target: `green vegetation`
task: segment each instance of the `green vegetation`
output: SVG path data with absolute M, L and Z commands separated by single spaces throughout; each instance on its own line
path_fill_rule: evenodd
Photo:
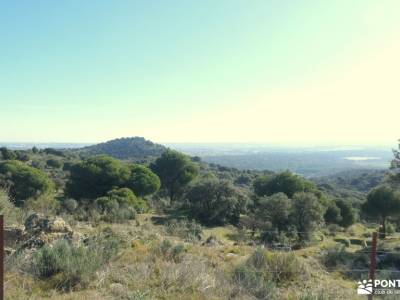
M 386 235 L 386 222 L 389 217 L 393 216 L 398 217 L 400 213 L 400 193 L 394 190 L 388 186 L 381 186 L 374 189 L 369 193 L 367 197 L 367 201 L 363 204 L 362 209 L 365 213 L 373 218 L 377 219 L 380 223 L 382 227 L 382 233 L 383 239 Z
M 160 180 L 157 175 L 156 175 L 148 168 L 142 165 L 135 164 L 129 166 L 130 174 L 129 178 L 126 183 L 127 187 L 134 191 L 136 195 L 140 196 L 144 196 L 152 194 L 158 191 L 161 185 Z
M 236 188 L 228 181 L 212 178 L 208 179 L 203 179 L 194 183 L 193 185 L 189 187 L 185 196 L 190 216 L 207 225 L 212 225 L 237 224 L 239 220 L 240 214 L 244 212 L 248 201 L 246 195 L 237 188 Z
M 259 196 L 268 196 L 272 195 L 276 193 L 284 193 L 291 198 L 295 193 L 300 192 L 312 191 L 316 188 L 312 183 L 288 171 L 287 171 L 271 176 L 265 176 L 257 178 L 254 183 L 254 189 L 255 193 Z
M 80 199 L 84 198 L 89 199 L 94 199 L 104 195 L 115 187 L 120 187 L 129 177 L 129 172 L 127 168 L 122 165 L 120 161 L 105 155 L 101 155 L 88 158 L 72 166 L 70 170 L 70 179 L 67 184 L 66 191 L 69 196 L 76 199 Z
M 142 163 L 119 159 L 104 155 L 90 155 L 86 150 L 35 149 L 15 151 L 3 148 L 0 163 L 0 183 L 6 190 L 0 190 L 0 211 L 6 216 L 7 224 L 15 226 L 12 232 L 18 233 L 27 216 L 33 212 L 57 218 L 56 222 L 37 235 L 37 226 L 26 233 L 16 249 L 7 249 L 7 289 L 10 293 L 10 299 L 65 299 L 66 295 L 72 299 L 320 299 L 354 299 L 354 282 L 366 274 L 354 270 L 368 270 L 368 254 L 372 232 L 377 230 L 377 221 L 382 225 L 378 249 L 382 254 L 378 262 L 378 268 L 398 272 L 400 259 L 398 254 L 400 211 L 399 181 L 393 169 L 391 174 L 382 177 L 368 194 L 362 189 L 375 182 L 375 175 L 361 176 L 369 183 L 346 184 L 353 181 L 350 176 L 346 178 L 344 186 L 304 178 L 288 171 L 280 172 L 241 170 L 206 163 L 170 149 Z M 21 245 L 34 245 L 33 249 Z M 52 233 L 49 228 L 60 230 Z M 26 160 L 16 160 L 17 156 Z
M 118 159 L 141 161 L 147 160 L 159 156 L 167 149 L 163 146 L 158 144 L 153 143 L 150 141 L 146 140 L 142 137 L 134 137 L 132 138 L 123 138 L 112 140 L 107 142 L 94 145 L 90 146 L 74 151 L 84 156 L 103 155 L 108 155 Z
M 98 239 L 91 241 L 90 245 L 86 247 L 82 246 L 75 246 L 64 240 L 57 241 L 52 247 L 45 246 L 36 252 L 33 257 L 32 266 L 32 271 L 39 279 L 47 279 L 53 288 L 70 290 L 78 285 L 83 288 L 88 284 L 100 267 L 108 262 L 117 253 L 119 244 L 116 239 Z
M 176 151 L 167 150 L 151 165 L 151 169 L 158 175 L 161 181 L 161 186 L 163 190 L 165 190 L 171 202 L 175 200 L 180 194 L 185 186 L 197 176 L 198 172 L 198 168 L 196 164 L 191 161 L 189 157 L 183 154 Z
M 35 198 L 43 194 L 51 192 L 54 188 L 54 184 L 45 173 L 37 169 L 33 168 L 22 162 L 14 160 L 7 160 L 0 163 L 0 185 L 9 190 L 11 198 L 12 198 L 16 206 L 21 206 L 24 202 L 26 200 L 30 198 Z

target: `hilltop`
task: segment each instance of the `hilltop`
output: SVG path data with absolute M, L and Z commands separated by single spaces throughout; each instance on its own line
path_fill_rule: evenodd
M 106 142 L 84 147 L 77 150 L 80 154 L 89 155 L 107 154 L 108 155 L 119 159 L 128 160 L 145 160 L 152 157 L 157 157 L 161 155 L 167 148 L 159 144 L 154 143 L 142 137 L 128 137 L 124 138 L 120 138 L 112 140 Z

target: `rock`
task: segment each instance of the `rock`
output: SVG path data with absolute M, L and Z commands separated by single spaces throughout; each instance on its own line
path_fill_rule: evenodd
M 25 221 L 25 229 L 30 232 L 37 230 L 45 226 L 41 223 L 44 221 L 44 217 L 36 213 L 34 213 L 27 217 L 27 218 Z
M 62 218 L 58 217 L 46 217 L 40 214 L 33 213 L 26 219 L 25 224 L 25 228 L 29 233 L 38 232 L 61 232 L 66 233 L 73 232 L 71 228 Z
M 79 244 L 83 240 L 84 236 L 78 232 L 74 232 L 71 228 L 70 225 L 65 222 L 65 220 L 60 217 L 47 217 L 37 213 L 33 213 L 27 218 L 25 222 L 25 226 L 26 230 L 23 238 L 24 242 L 20 248 L 23 249 L 30 249 L 39 248 L 47 244 L 52 244 L 55 240 L 65 239 L 70 241 L 75 244 Z
M 4 229 L 4 239 L 5 245 L 6 247 L 15 248 L 19 242 L 20 243 L 22 241 L 25 234 L 25 231 L 23 226 L 6 226 Z

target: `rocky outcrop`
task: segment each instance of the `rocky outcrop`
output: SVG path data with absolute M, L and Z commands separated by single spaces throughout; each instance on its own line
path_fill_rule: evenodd
M 75 244 L 79 244 L 84 238 L 84 236 L 78 232 L 72 230 L 69 224 L 63 219 L 59 217 L 48 217 L 37 213 L 33 213 L 25 220 L 25 226 L 19 227 L 13 227 L 5 228 L 6 238 L 5 242 L 7 248 L 12 249 L 24 250 L 25 249 L 37 249 L 47 244 L 51 244 L 55 241 L 61 239 L 66 239 Z

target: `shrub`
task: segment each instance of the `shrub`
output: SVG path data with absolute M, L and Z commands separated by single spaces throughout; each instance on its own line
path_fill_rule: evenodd
M 77 209 L 78 205 L 78 202 L 74 199 L 68 198 L 70 199 L 67 199 L 63 201 L 63 205 L 67 211 L 71 213 L 72 212 L 73 212 Z
M 142 213 L 148 211 L 148 206 L 145 200 L 136 197 L 134 193 L 130 189 L 126 188 L 122 188 L 118 189 L 115 189 L 108 192 L 107 195 L 96 199 L 96 204 L 103 212 L 114 208 L 115 209 L 119 207 L 132 207 L 136 211 Z
M 0 185 L 9 187 L 9 193 L 15 203 L 16 206 L 21 206 L 27 198 L 36 198 L 41 195 L 51 192 L 54 188 L 54 183 L 49 178 L 46 173 L 43 172 L 38 169 L 31 167 L 24 163 L 19 161 L 9 160 L 11 161 L 0 162 Z
M 85 198 L 88 199 L 95 199 L 104 195 L 115 187 L 120 186 L 126 181 L 129 175 L 129 171 L 127 167 L 123 165 L 120 161 L 105 155 L 101 155 L 97 156 L 93 156 L 70 167 L 70 178 L 66 186 L 66 194 L 71 197 L 80 200 Z
M 20 223 L 20 222 L 22 218 L 22 214 L 19 208 L 16 208 L 10 200 L 8 195 L 6 191 L 0 189 L 0 214 L 4 216 L 4 219 L 7 225 L 15 224 Z
M 275 285 L 272 281 L 267 278 L 265 278 L 263 274 L 245 265 L 240 265 L 235 268 L 233 275 L 233 283 L 259 299 L 277 299 L 277 293 Z
M 44 214 L 56 214 L 56 213 L 60 208 L 60 204 L 54 197 L 54 195 L 50 194 L 46 194 L 39 196 L 37 199 L 33 198 L 28 199 L 24 204 L 24 209 L 28 211 L 33 211 L 38 212 Z
M 50 168 L 55 168 L 57 169 L 62 167 L 63 165 L 63 164 L 60 160 L 56 159 L 50 159 L 46 161 L 47 166 L 52 167 Z
M 282 283 L 296 280 L 296 279 L 300 278 L 300 275 L 304 275 L 304 267 L 297 257 L 292 253 L 268 253 L 266 262 L 268 271 L 270 271 L 270 279 L 277 283 Z
M 338 266 L 339 265 L 345 265 L 348 261 L 348 256 L 345 250 L 345 246 L 340 246 L 342 247 L 337 247 L 331 248 L 324 252 L 322 256 L 322 261 L 325 266 L 329 268 Z
M 272 298 L 278 294 L 274 291 L 275 286 L 287 282 L 297 280 L 307 274 L 304 266 L 294 254 L 290 253 L 274 253 L 268 252 L 262 249 L 256 249 L 256 251 L 249 257 L 245 263 L 238 266 L 235 270 L 233 276 L 233 281 L 258 298 L 265 299 L 274 299 Z
M 241 214 L 244 210 L 248 200 L 246 195 L 239 189 L 235 187 L 228 181 L 211 178 L 208 178 L 197 181 L 189 187 L 185 196 L 190 214 L 195 219 L 204 224 L 210 225 L 237 224 Z
M 182 259 L 181 258 L 182 255 L 185 251 L 186 250 L 184 245 L 182 244 L 177 244 L 171 249 L 170 253 L 170 257 L 173 261 L 178 262 Z
M 106 263 L 115 255 L 119 245 L 113 240 L 107 240 L 91 242 L 88 246 L 74 246 L 65 240 L 59 240 L 52 246 L 47 245 L 39 250 L 33 255 L 32 266 L 34 274 L 41 279 L 48 279 L 51 285 L 55 288 L 69 290 L 78 286 L 85 287 L 90 281 L 95 273 L 102 265 Z
M 174 219 L 170 221 L 165 225 L 165 230 L 167 234 L 173 235 L 181 238 L 185 240 L 186 241 L 193 241 L 200 240 L 201 238 L 202 230 L 202 226 L 194 221 L 188 221 L 187 219 L 179 220 Z
M 386 228 L 386 233 L 389 235 L 393 235 L 396 231 L 396 225 L 392 223 L 388 222 L 387 221 Z
M 156 245 L 153 249 L 153 253 L 157 256 L 161 255 L 167 260 L 171 260 L 175 262 L 176 263 L 180 262 L 182 259 L 182 255 L 186 250 L 185 246 L 183 244 L 179 244 L 173 245 L 170 240 L 164 239 L 158 246 Z
M 328 230 L 330 235 L 333 236 L 337 233 L 342 231 L 342 227 L 338 226 L 340 225 L 334 224 L 329 224 L 327 227 Z

